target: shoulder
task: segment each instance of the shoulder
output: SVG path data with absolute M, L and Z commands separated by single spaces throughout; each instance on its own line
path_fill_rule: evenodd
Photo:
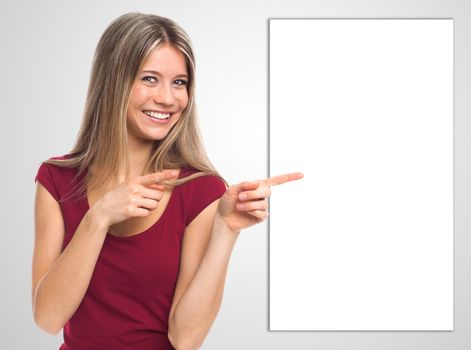
M 71 158 L 71 155 L 69 154 L 65 154 L 63 155 L 49 157 L 46 161 L 52 160 L 65 160 Z M 60 168 L 60 166 L 53 164 L 44 163 L 46 162 L 44 161 L 42 161 L 41 164 L 53 167 Z
M 186 217 L 186 226 L 205 208 L 210 204 L 221 197 L 226 191 L 226 184 L 220 177 L 212 174 L 206 174 L 193 179 L 182 185 L 182 193 L 184 198 Z M 199 170 L 192 168 L 182 168 L 181 178 L 199 172 Z
M 72 182 L 73 179 L 76 174 L 76 169 L 74 168 L 66 167 L 54 164 L 50 164 L 43 161 L 38 167 L 36 175 L 34 179 L 35 181 L 39 181 L 44 187 L 46 187 L 56 200 L 61 199 L 64 192 Z M 64 155 L 49 157 L 47 160 L 62 160 L 70 157 L 69 153 Z
M 222 178 L 216 175 L 212 174 L 205 174 L 190 180 L 183 185 L 191 190 L 198 189 L 203 189 L 207 187 L 212 187 L 221 188 L 226 190 L 226 185 Z M 195 174 L 201 171 L 191 166 L 186 166 L 181 169 L 179 178 L 183 178 Z
M 58 177 L 67 176 L 75 173 L 76 169 L 68 167 L 58 165 L 54 164 L 50 164 L 45 162 L 41 162 L 38 172 L 48 172 L 52 174 L 52 176 Z M 64 154 L 66 155 L 54 156 L 53 156 L 47 159 L 48 160 L 65 160 L 71 158 L 71 154 Z
M 72 156 L 72 154 L 68 153 L 66 154 L 55 156 L 53 156 L 47 159 L 48 160 L 63 160 L 70 159 Z
M 63 160 L 68 158 L 68 157 L 67 153 L 66 155 L 57 156 L 53 156 L 44 161 L 41 161 L 39 165 L 39 170 L 45 171 L 47 168 L 47 171 L 54 171 L 55 169 L 59 169 L 63 168 L 59 166 L 54 164 L 47 163 L 47 161 L 54 160 Z

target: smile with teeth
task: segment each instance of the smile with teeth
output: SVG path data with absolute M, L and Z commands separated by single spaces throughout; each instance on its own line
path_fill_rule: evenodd
M 153 118 L 160 119 L 168 119 L 170 117 L 170 113 L 160 113 L 152 111 L 143 111 L 143 113 Z

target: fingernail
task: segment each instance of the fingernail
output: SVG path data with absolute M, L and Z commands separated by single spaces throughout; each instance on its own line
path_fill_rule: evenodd
M 243 204 L 237 204 L 237 208 L 240 209 L 244 209 L 245 205 Z
M 242 192 L 239 196 L 240 199 L 244 199 L 247 198 L 247 194 L 243 193 Z

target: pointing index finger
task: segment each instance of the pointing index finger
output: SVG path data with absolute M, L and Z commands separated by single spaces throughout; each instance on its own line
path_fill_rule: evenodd
M 166 169 L 161 172 L 158 172 L 145 175 L 141 178 L 139 182 L 143 185 L 148 186 L 146 185 L 157 184 L 164 180 L 175 178 L 177 177 L 179 173 L 177 169 Z
M 293 172 L 295 173 L 291 173 L 280 175 L 274 176 L 264 180 L 263 181 L 266 185 L 271 186 L 279 185 L 287 182 L 297 180 L 303 178 L 304 176 L 302 173 L 298 172 Z

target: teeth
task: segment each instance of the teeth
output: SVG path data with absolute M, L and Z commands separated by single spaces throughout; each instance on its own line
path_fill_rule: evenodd
M 151 111 L 143 111 L 143 113 L 154 118 L 161 119 L 168 119 L 170 117 L 170 113 L 159 113 Z

